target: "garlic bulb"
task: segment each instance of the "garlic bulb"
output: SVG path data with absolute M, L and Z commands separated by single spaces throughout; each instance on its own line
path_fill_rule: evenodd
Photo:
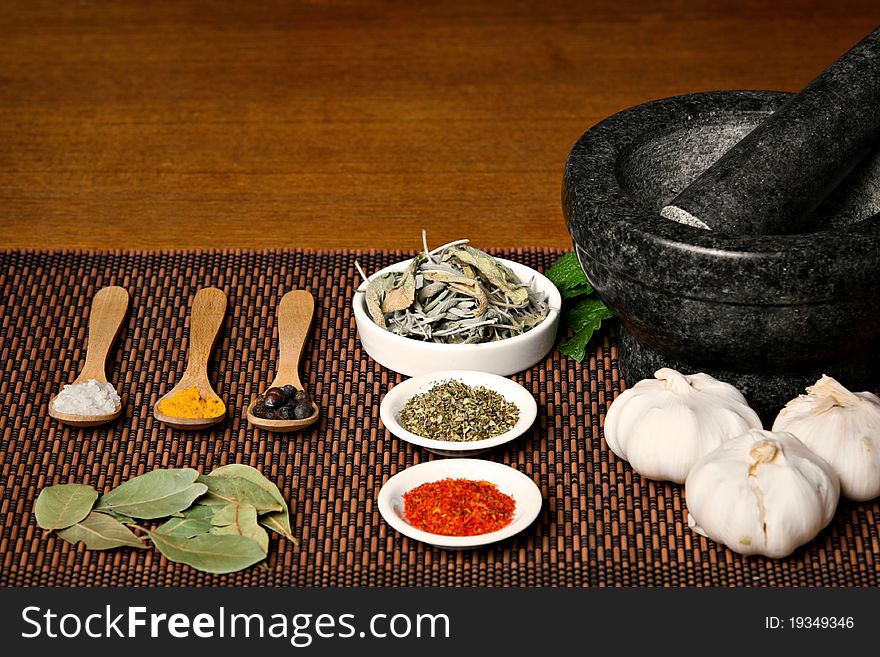
M 706 374 L 684 375 L 673 369 L 663 368 L 655 372 L 655 378 L 640 381 L 620 395 L 610 406 L 605 419 L 604 431 L 607 444 L 616 455 L 629 462 L 636 472 L 650 478 L 683 483 L 693 465 L 700 457 L 716 448 L 724 441 L 753 428 L 761 428 L 761 421 L 737 389 Z
M 787 556 L 798 547 L 814 538 L 830 521 L 834 514 L 839 497 L 839 480 L 830 465 L 812 452 L 791 433 L 753 430 L 726 442 L 696 462 L 686 481 L 686 499 L 689 516 L 688 523 L 693 530 L 743 554 L 761 554 L 777 558 Z
M 806 389 L 807 394 L 798 396 L 785 406 L 774 421 L 773 430 L 791 432 L 813 451 L 829 463 L 839 477 L 843 496 L 854 500 L 865 501 L 880 495 L 880 398 L 868 392 L 852 393 L 833 378 L 823 375 L 821 379 Z

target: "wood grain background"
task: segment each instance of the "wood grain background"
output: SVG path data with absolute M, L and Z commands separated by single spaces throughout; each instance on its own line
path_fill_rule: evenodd
M 325 2 L 95 1 L 20 1 L 0 4 L 0 243 L 7 247 L 183 248 L 202 247 L 416 248 L 424 226 L 433 244 L 467 235 L 479 246 L 569 246 L 560 206 L 560 180 L 568 149 L 584 130 L 611 113 L 648 99 L 701 90 L 736 88 L 796 90 L 880 22 L 878 0 L 559 1 Z

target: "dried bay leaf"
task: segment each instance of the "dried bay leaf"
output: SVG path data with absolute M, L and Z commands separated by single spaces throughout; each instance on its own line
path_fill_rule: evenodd
M 265 513 L 258 520 L 263 526 L 285 537 L 297 545 L 297 540 L 292 534 L 289 510 L 287 503 L 277 486 L 257 469 L 244 464 L 229 464 L 215 469 L 210 473 L 209 477 L 240 476 L 259 486 L 272 495 L 275 500 L 282 505 L 282 509 L 277 511 Z
M 213 529 L 212 519 L 214 515 L 214 508 L 209 506 L 196 503 L 190 508 L 171 518 L 158 527 L 155 531 L 166 535 L 184 538 L 190 538 L 202 534 L 207 533 Z
M 211 519 L 212 526 L 219 527 L 239 523 L 239 515 L 248 515 L 252 510 L 256 519 L 256 509 L 253 505 L 232 503 L 216 507 L 213 515 Z
M 146 548 L 145 544 L 123 524 L 110 516 L 106 514 L 93 511 L 75 525 L 58 531 L 58 535 L 65 540 L 74 544 L 80 542 L 84 543 L 87 549 L 96 550 L 103 550 L 121 547 Z
M 136 524 L 136 521 L 132 517 L 121 514 L 111 511 L 103 509 L 94 509 L 95 512 L 107 515 L 112 518 L 123 524 Z
M 152 541 L 162 554 L 171 561 L 183 563 L 202 571 L 221 574 L 241 570 L 264 559 L 266 554 L 257 542 L 248 537 L 230 534 L 226 535 L 204 534 L 191 538 L 183 538 L 155 532 L 148 532 Z
M 218 476 L 211 475 L 199 477 L 198 481 L 206 486 L 208 491 L 204 498 L 200 500 L 201 504 L 216 506 L 224 506 L 228 504 L 249 504 L 254 506 L 259 514 L 282 511 L 285 505 L 282 498 L 279 502 L 272 493 L 256 483 L 240 475 L 228 476 Z
M 182 512 L 176 515 L 179 517 L 196 520 L 205 520 L 210 521 L 213 517 L 215 510 L 215 508 L 209 505 L 203 504 L 200 499 L 194 505 Z
M 258 523 L 258 518 L 256 508 L 248 504 L 230 504 L 226 506 L 218 508 L 212 520 L 214 526 L 211 530 L 211 534 L 222 535 L 228 534 L 244 536 L 252 539 L 263 549 L 264 553 L 268 552 L 269 537 L 265 530 Z
M 103 495 L 98 502 L 97 509 L 107 510 L 137 518 L 150 519 L 173 515 L 187 508 L 199 497 L 207 491 L 207 487 L 203 484 L 195 482 L 199 477 L 198 471 L 190 468 L 166 469 L 156 470 L 134 478 Z
M 76 524 L 88 516 L 98 496 L 97 491 L 90 486 L 79 484 L 61 484 L 44 488 L 39 494 L 34 507 L 34 511 L 38 525 L 45 529 L 62 529 Z
M 171 518 L 156 529 L 156 533 L 182 538 L 192 538 L 196 536 L 210 532 L 214 526 L 210 521 L 179 518 Z
M 290 521 L 289 511 L 285 510 L 283 511 L 270 513 L 259 517 L 259 523 L 268 529 L 283 536 L 298 546 L 298 540 L 293 536 Z
M 247 480 L 263 489 L 267 492 L 280 504 L 286 506 L 286 502 L 280 491 L 275 484 L 263 475 L 260 471 L 253 467 L 245 464 L 228 464 L 214 469 L 208 476 L 211 477 L 240 477 Z

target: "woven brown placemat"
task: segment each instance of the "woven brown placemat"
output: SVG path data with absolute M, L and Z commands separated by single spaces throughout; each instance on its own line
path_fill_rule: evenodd
M 537 521 L 518 536 L 483 549 L 447 552 L 400 536 L 381 519 L 376 503 L 380 487 L 395 472 L 433 456 L 390 435 L 379 422 L 379 402 L 387 389 L 404 378 L 377 365 L 361 350 L 350 308 L 351 291 L 359 283 L 353 260 L 370 272 L 410 255 L 398 252 L 24 252 L 0 252 L 0 459 L 1 585 L 132 586 L 272 585 L 317 586 L 829 586 L 878 585 L 878 503 L 842 503 L 831 526 L 789 559 L 744 558 L 687 530 L 681 486 L 644 480 L 606 450 L 600 427 L 607 403 L 620 391 L 614 330 L 608 327 L 593 340 L 583 366 L 555 353 L 515 378 L 534 394 L 539 404 L 538 421 L 527 435 L 484 456 L 520 469 L 540 486 L 545 506 Z M 267 565 L 228 575 L 209 575 L 165 560 L 155 549 L 88 552 L 36 527 L 33 502 L 44 485 L 85 482 L 102 491 L 156 467 L 193 467 L 205 472 L 231 461 L 251 464 L 273 479 L 290 502 L 298 547 L 273 537 Z M 310 290 L 317 299 L 316 320 L 306 354 L 304 379 L 324 410 L 320 424 L 287 438 L 251 431 L 243 417 L 247 401 L 271 379 L 276 353 L 274 310 L 281 295 L 295 287 Z M 82 361 L 91 296 L 105 285 L 121 285 L 131 292 L 132 306 L 111 361 L 110 378 L 122 395 L 126 413 L 117 423 L 100 429 L 66 429 L 46 415 L 50 396 L 74 377 Z M 184 370 L 186 322 L 192 295 L 207 284 L 226 290 L 230 306 L 211 370 L 217 389 L 230 407 L 227 421 L 214 430 L 195 433 L 166 429 L 153 419 L 150 408 Z M 495 252 L 544 272 L 561 253 L 552 250 L 503 250 Z

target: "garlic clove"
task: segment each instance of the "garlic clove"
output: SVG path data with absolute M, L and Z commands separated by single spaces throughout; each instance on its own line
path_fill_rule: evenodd
M 761 421 L 737 389 L 706 374 L 685 375 L 669 368 L 662 368 L 655 373 L 655 378 L 640 381 L 619 396 L 609 407 L 604 424 L 604 435 L 610 450 L 629 463 L 636 472 L 650 478 L 683 483 L 695 461 L 728 439 L 752 428 L 761 428 Z
M 752 430 L 726 442 L 717 449 L 701 458 L 694 466 L 686 481 L 686 499 L 690 527 L 701 534 L 726 545 L 736 552 L 744 554 L 761 554 L 776 558 L 788 556 L 798 547 L 811 540 L 829 523 L 835 512 L 840 490 L 837 477 L 830 465 L 812 452 L 791 433 Z
M 780 412 L 773 424 L 773 431 L 788 431 L 794 434 L 811 450 L 829 463 L 839 477 L 842 494 L 847 498 L 859 501 L 872 499 L 880 495 L 880 398 L 868 392 L 852 393 L 833 378 L 824 375 L 816 383 L 806 389 L 806 393 L 790 401 Z

